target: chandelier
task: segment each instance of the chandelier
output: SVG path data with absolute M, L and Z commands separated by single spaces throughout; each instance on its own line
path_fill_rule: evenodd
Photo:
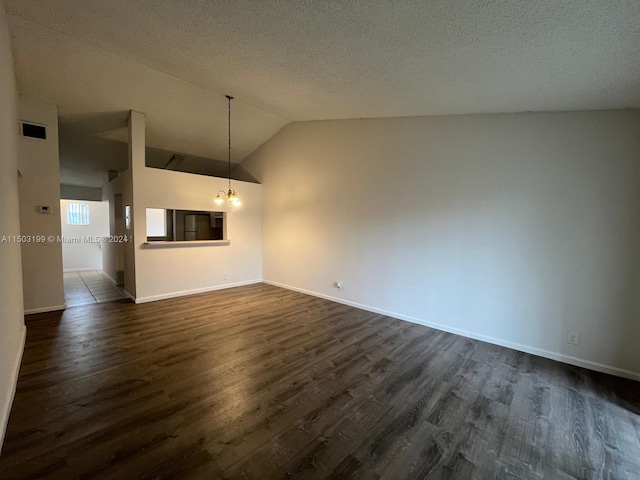
M 214 202 L 219 205 L 224 204 L 225 198 L 229 205 L 236 206 L 242 205 L 240 199 L 235 191 L 231 186 L 231 101 L 234 97 L 227 95 L 228 103 L 228 183 L 228 191 L 220 190 L 215 198 Z

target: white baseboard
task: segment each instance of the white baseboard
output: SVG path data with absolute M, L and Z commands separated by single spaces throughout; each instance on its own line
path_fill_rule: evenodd
M 625 369 L 547 350 L 480 334 L 475 332 L 464 330 L 406 315 L 353 302 L 339 298 L 263 279 L 264 283 L 291 290 L 343 304 L 407 321 L 439 330 L 497 345 L 576 366 L 633 380 L 640 381 L 640 373 Z
M 248 285 L 252 284 L 261 283 L 263 279 L 255 279 L 251 280 L 225 284 L 201 288 L 168 293 L 164 294 L 143 297 L 139 297 L 134 300 L 137 304 L 172 298 L 201 293 L 230 288 Z
M 64 274 L 65 273 L 81 272 L 92 271 L 102 271 L 102 267 L 84 267 L 80 268 L 67 268 L 63 269 Z
M 10 380 L 8 383 L 8 389 L 0 410 L 0 452 L 3 444 L 10 413 L 15 395 L 18 377 L 24 350 L 26 338 L 26 328 L 23 324 L 22 328 L 18 351 L 12 365 L 12 375 Z
M 27 315 L 39 313 L 43 313 L 56 311 L 65 310 L 67 307 L 65 302 L 64 304 L 60 305 L 44 307 L 33 309 L 25 310 L 23 315 Z
M 114 279 L 104 271 L 100 272 L 115 285 L 117 285 L 117 283 L 115 279 Z

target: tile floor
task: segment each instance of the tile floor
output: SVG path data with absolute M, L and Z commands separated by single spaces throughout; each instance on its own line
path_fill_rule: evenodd
M 85 271 L 81 272 L 64 272 L 64 282 L 65 300 L 67 307 L 113 301 L 127 298 L 121 286 L 117 286 L 105 275 L 100 271 Z

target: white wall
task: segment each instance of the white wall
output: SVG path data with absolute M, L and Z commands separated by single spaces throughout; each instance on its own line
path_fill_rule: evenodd
M 144 115 L 133 111 L 130 120 L 130 171 L 133 182 L 133 245 L 135 249 L 135 296 L 137 303 L 257 282 L 262 278 L 261 218 L 262 204 L 262 185 L 235 181 L 233 185 L 243 201 L 242 206 L 234 208 L 227 205 L 219 206 L 214 203 L 217 191 L 226 189 L 228 184 L 226 179 L 144 167 Z M 230 241 L 228 245 L 149 247 L 142 246 L 146 241 L 146 208 L 176 209 L 227 212 L 227 236 Z
M 141 233 L 145 224 L 144 220 L 145 212 L 142 202 L 138 202 L 133 199 L 141 200 L 144 194 L 142 190 L 143 182 L 139 182 L 139 186 L 134 184 L 134 179 L 142 179 L 145 166 L 146 118 L 142 112 L 131 111 L 128 120 L 128 169 L 120 174 L 122 178 L 122 197 L 124 212 L 130 207 L 129 225 L 127 229 L 126 213 L 124 213 L 125 223 L 124 234 L 132 240 L 126 243 L 123 248 L 124 272 L 124 287 L 129 296 L 134 299 L 138 297 L 136 272 L 138 260 L 137 258 L 135 238 L 146 238 L 146 234 Z
M 57 239 L 61 234 L 58 129 L 58 115 L 57 106 L 23 97 L 19 97 L 18 104 L 19 119 L 47 126 L 47 140 L 19 136 L 18 147 L 19 157 L 18 166 L 22 174 L 19 180 L 21 235 L 34 236 L 52 236 Z M 55 241 L 44 243 L 25 243 L 22 247 L 24 306 L 26 314 L 54 310 L 64 308 L 64 300 L 62 256 L 62 244 Z M 51 214 L 40 214 L 35 210 L 38 205 L 50 206 Z
M 60 194 L 62 199 L 77 200 L 100 201 L 102 200 L 102 192 L 101 188 L 87 187 L 81 186 L 60 184 Z
M 25 334 L 23 311 L 22 273 L 20 245 L 16 243 L 0 243 L 0 450 L 2 445 L 15 390 L 15 386 L 23 350 Z M 0 211 L 0 238 L 6 236 L 16 236 L 20 234 L 19 200 L 18 187 L 18 148 L 17 144 L 18 128 L 15 81 L 9 31 L 3 2 L 0 0 Z
M 103 186 L 102 191 L 103 202 L 108 204 L 109 226 L 109 234 L 113 236 L 120 236 L 124 235 L 124 231 L 123 206 L 121 202 L 123 189 L 122 185 L 123 181 L 123 176 L 118 176 Z M 102 245 L 102 256 L 103 272 L 108 276 L 116 283 L 120 285 L 124 285 L 124 245 L 120 243 L 110 242 Z M 119 194 L 120 201 L 118 202 L 116 198 Z
M 66 238 L 105 237 L 109 235 L 109 202 L 69 200 L 60 200 L 61 222 L 61 235 Z M 81 239 L 81 243 L 62 243 L 63 265 L 64 271 L 103 270 L 102 243 L 85 243 Z M 67 207 L 68 203 L 80 203 L 89 205 L 89 225 L 68 225 L 67 220 Z
M 262 276 L 261 221 L 261 185 L 234 181 L 234 187 L 243 201 L 242 206 L 234 208 L 227 205 L 219 206 L 213 203 L 216 193 L 227 186 L 227 181 L 223 179 L 178 172 L 147 168 L 145 174 L 142 200 L 138 194 L 135 202 L 142 202 L 146 208 L 156 208 L 227 212 L 227 236 L 230 241 L 229 245 L 219 245 L 154 248 L 140 247 L 145 241 L 146 226 L 142 221 L 143 231 L 136 241 L 136 276 L 138 301 L 143 301 L 261 281 Z
M 263 184 L 263 276 L 265 280 L 451 331 L 605 371 L 640 379 L 640 294 L 640 187 L 640 111 L 614 111 L 606 112 L 489 115 L 292 123 L 248 158 L 242 165 Z M 579 346 L 566 343 L 569 330 L 580 334 Z M 335 281 L 345 282 L 345 292 L 336 291 Z

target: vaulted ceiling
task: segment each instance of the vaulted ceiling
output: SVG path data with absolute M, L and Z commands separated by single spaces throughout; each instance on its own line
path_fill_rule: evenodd
M 226 100 L 223 94 L 234 94 L 234 161 L 240 161 L 290 121 L 326 119 L 503 112 L 630 108 L 640 108 L 640 2 L 632 0 L 410 0 L 400 1 L 234 0 L 5 0 L 10 17 L 20 93 L 60 105 L 60 113 L 72 121 L 84 115 L 107 114 L 132 109 L 147 113 L 147 142 L 154 148 L 217 159 L 226 159 Z

